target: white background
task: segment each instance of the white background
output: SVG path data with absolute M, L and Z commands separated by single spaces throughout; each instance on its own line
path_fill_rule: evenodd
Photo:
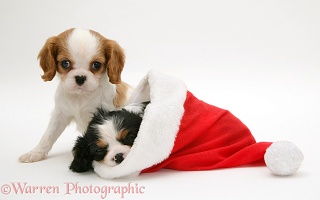
M 59 186 L 59 194 L 15 194 L 13 190 L 9 195 L 0 194 L 0 199 L 100 199 L 100 194 L 79 194 L 80 191 L 65 195 L 67 182 L 76 183 L 83 187 L 124 186 L 130 184 L 145 187 L 144 194 L 135 194 L 125 195 L 125 199 L 320 199 L 320 169 L 320 125 L 320 0 L 271 0 L 267 1 L 253 0 L 175 0 L 148 1 L 144 0 L 104 0 L 86 1 L 80 0 L 58 1 L 30 0 L 26 1 L 8 0 L 0 0 L 0 135 L 0 151 L 1 159 L 0 186 L 13 183 L 26 182 L 28 186 Z M 76 174 L 69 171 L 68 167 L 72 159 L 71 149 L 78 134 L 72 124 L 58 140 L 46 160 L 30 164 L 21 164 L 16 161 L 18 157 L 35 146 L 46 128 L 53 105 L 53 97 L 58 80 L 45 83 L 40 78 L 42 72 L 36 59 L 39 51 L 47 38 L 72 27 L 78 27 L 96 30 L 108 38 L 116 40 L 125 49 L 127 57 L 122 79 L 135 86 L 150 69 L 156 69 L 162 72 L 179 77 L 185 81 L 189 90 L 199 98 L 209 103 L 229 110 L 246 124 L 251 130 L 257 141 L 266 141 L 289 140 L 298 145 L 305 155 L 305 159 L 299 171 L 292 177 L 274 177 L 266 167 L 249 167 L 197 172 L 186 172 L 166 170 L 150 174 L 144 174 L 135 179 L 103 180 L 93 173 Z M 110 194 L 106 199 L 121 199 L 119 194 Z

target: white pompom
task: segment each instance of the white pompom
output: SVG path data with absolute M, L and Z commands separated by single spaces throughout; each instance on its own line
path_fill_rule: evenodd
M 264 158 L 266 164 L 269 169 L 273 174 L 281 176 L 285 176 L 294 174 L 299 168 L 304 158 L 303 154 L 302 153 L 297 146 L 290 142 L 286 141 L 280 141 L 278 142 L 274 142 L 266 151 Z

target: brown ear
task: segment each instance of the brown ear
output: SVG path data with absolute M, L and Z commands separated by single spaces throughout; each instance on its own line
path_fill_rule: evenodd
M 107 66 L 107 73 L 109 77 L 109 81 L 114 84 L 120 84 L 121 82 L 121 73 L 123 69 L 125 61 L 125 56 L 123 50 L 119 45 L 117 42 L 110 40 L 106 40 L 105 45 L 106 43 L 107 59 L 108 59 Z
M 54 77 L 56 73 L 56 62 L 55 58 L 56 52 L 56 45 L 55 43 L 56 37 L 52 37 L 48 39 L 47 40 L 46 42 L 39 53 L 38 58 L 40 62 L 40 65 L 44 73 L 43 77 L 41 78 L 45 81 L 51 81 Z

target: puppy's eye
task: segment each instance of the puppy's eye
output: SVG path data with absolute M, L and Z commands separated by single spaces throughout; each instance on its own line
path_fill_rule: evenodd
M 94 160 L 98 161 L 103 160 L 107 152 L 107 149 L 105 148 L 97 148 L 95 151 L 94 156 Z
M 61 61 L 61 66 L 65 69 L 69 69 L 71 66 L 71 62 L 68 60 L 65 60 Z
M 94 63 L 93 61 L 92 68 L 93 70 L 98 71 L 101 67 L 101 63 L 96 61 Z
M 123 140 L 123 144 L 127 145 L 132 146 L 136 137 L 135 135 L 127 135 Z
M 98 148 L 98 150 L 97 148 L 95 152 L 98 154 L 102 154 L 106 152 L 106 149 Z

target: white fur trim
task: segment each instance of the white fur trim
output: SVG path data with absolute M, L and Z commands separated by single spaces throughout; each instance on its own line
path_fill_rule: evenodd
M 181 119 L 184 112 L 184 103 L 186 98 L 187 90 L 186 86 L 184 82 L 176 78 L 162 74 L 156 71 L 150 71 L 141 81 L 135 90 L 134 90 L 128 103 L 137 103 L 145 101 L 151 101 L 151 103 L 147 106 L 139 132 L 134 144 L 125 160 L 120 164 L 114 167 L 110 167 L 98 162 L 93 162 L 94 170 L 101 178 L 110 179 L 139 174 L 142 170 L 152 166 L 161 162 L 169 156 L 173 148 L 176 135 L 179 129 Z
M 281 176 L 285 176 L 294 174 L 299 168 L 304 158 L 303 154 L 302 153 L 297 146 L 290 142 L 286 141 L 278 141 L 280 142 L 275 142 L 267 149 L 265 154 L 264 157 L 266 165 L 273 174 Z

